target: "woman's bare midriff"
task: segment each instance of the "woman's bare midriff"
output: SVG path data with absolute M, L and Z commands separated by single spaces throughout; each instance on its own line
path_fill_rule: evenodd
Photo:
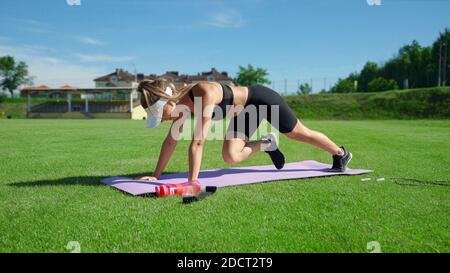
M 248 96 L 248 87 L 231 86 L 234 95 L 233 102 L 234 106 L 240 106 L 244 107 L 246 104 Z

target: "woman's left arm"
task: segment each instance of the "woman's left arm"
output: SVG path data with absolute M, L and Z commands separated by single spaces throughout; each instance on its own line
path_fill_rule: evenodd
M 211 98 L 208 94 L 204 94 L 202 100 L 202 115 L 196 118 L 196 123 L 192 141 L 189 148 L 189 181 L 197 180 L 201 168 L 201 164 L 204 144 L 206 140 L 207 135 L 212 119 L 212 110 L 214 105 Z

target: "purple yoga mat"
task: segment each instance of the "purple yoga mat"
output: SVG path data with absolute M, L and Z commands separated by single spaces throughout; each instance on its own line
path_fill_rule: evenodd
M 215 186 L 219 187 L 232 186 L 265 182 L 277 180 L 295 179 L 339 175 L 358 175 L 372 172 L 371 170 L 355 169 L 349 169 L 345 172 L 339 173 L 328 172 L 331 166 L 326 164 L 311 160 L 297 162 L 287 163 L 282 170 L 278 170 L 272 165 L 220 169 L 201 171 L 198 179 L 203 188 L 207 186 Z M 188 173 L 178 173 L 162 175 L 160 180 L 156 182 L 145 182 L 126 177 L 112 177 L 101 180 L 101 182 L 128 193 L 132 195 L 140 195 L 154 193 L 157 185 L 168 183 L 181 183 L 187 181 Z

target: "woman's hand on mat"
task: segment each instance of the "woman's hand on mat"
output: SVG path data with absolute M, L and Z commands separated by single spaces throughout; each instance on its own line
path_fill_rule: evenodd
M 134 178 L 137 180 L 150 181 L 155 181 L 159 180 L 155 177 L 151 176 L 141 176 L 143 177 L 138 177 Z

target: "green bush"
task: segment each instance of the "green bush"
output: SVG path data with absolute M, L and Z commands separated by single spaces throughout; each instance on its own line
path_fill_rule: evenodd
M 368 87 L 368 91 L 371 92 L 377 92 L 391 90 L 395 90 L 399 88 L 395 80 L 388 80 L 381 77 L 379 77 L 369 82 Z
M 0 93 L 0 103 L 2 103 L 6 101 L 7 97 L 7 95 L 3 93 Z
M 332 92 L 335 93 L 347 93 L 356 92 L 357 88 L 355 81 L 353 81 L 349 79 L 340 79 L 337 84 L 333 87 Z
M 299 118 L 314 119 L 446 119 L 450 118 L 450 88 L 425 88 L 423 89 L 399 90 L 371 93 L 354 93 L 340 94 L 336 93 L 322 94 L 317 94 L 306 96 L 289 96 L 284 98 L 291 107 Z
M 3 103 L 0 103 L 0 113 L 4 111 L 6 118 L 26 118 L 26 107 L 27 109 L 26 103 L 10 103 L 7 101 Z

